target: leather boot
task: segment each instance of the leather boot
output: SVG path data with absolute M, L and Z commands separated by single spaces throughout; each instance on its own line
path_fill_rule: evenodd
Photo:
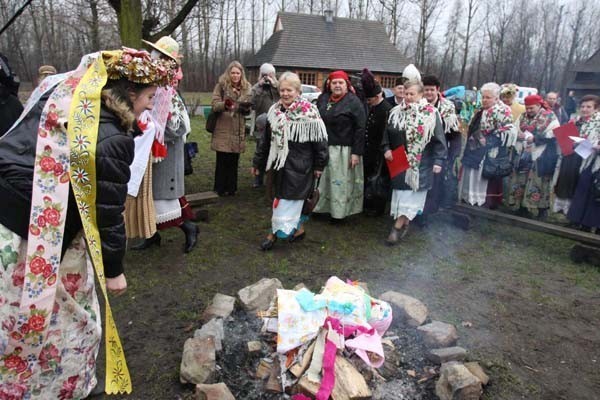
M 542 208 L 538 209 L 538 214 L 537 218 L 542 221 L 546 220 L 548 216 L 548 208 Z
M 160 234 L 157 231 L 153 236 L 147 239 L 145 239 L 140 243 L 136 245 L 130 247 L 131 250 L 143 250 L 153 246 L 153 245 L 157 245 L 160 248 L 161 238 Z
M 184 221 L 180 227 L 185 235 L 185 240 L 184 253 L 188 253 L 195 247 L 197 243 L 197 239 L 199 232 L 198 226 L 188 221 Z

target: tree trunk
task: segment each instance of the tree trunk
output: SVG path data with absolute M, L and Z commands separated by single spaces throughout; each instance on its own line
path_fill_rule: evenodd
M 142 9 L 141 0 L 120 0 L 120 9 L 117 13 L 119 29 L 122 45 L 134 48 L 140 48 L 142 44 Z

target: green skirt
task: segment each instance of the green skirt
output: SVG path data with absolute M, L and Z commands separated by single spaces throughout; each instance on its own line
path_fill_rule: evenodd
M 363 162 L 361 157 L 358 165 L 354 168 L 350 168 L 351 152 L 351 147 L 347 146 L 329 146 L 329 161 L 328 165 L 324 170 L 319 185 L 319 190 L 320 194 L 319 201 L 314 210 L 315 213 L 330 213 L 332 218 L 341 219 L 351 215 L 361 213 L 363 208 L 364 183 Z

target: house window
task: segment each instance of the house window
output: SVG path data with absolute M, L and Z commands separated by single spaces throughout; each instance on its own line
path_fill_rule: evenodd
M 303 85 L 311 85 L 316 86 L 317 82 L 317 74 L 314 72 L 298 72 L 299 77 Z
M 395 85 L 396 77 L 394 76 L 387 75 L 383 75 L 381 76 L 380 77 L 380 83 L 383 88 L 393 88 Z

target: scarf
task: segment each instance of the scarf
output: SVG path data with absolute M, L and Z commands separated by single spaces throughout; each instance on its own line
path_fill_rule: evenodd
M 493 106 L 487 109 L 483 110 L 482 114 L 480 127 L 482 134 L 486 136 L 492 134 L 494 134 L 498 136 L 501 142 L 501 146 L 510 147 L 514 146 L 518 137 L 517 132 L 512 120 L 511 108 L 500 101 L 497 101 Z
M 267 114 L 267 119 L 271 128 L 271 142 L 269 154 L 266 166 L 266 170 L 270 170 L 272 165 L 275 170 L 281 169 L 285 164 L 286 159 L 289 152 L 288 141 L 299 143 L 327 141 L 327 135 L 326 128 L 317 108 L 317 107 L 309 102 L 298 97 L 287 109 L 282 109 L 282 105 L 281 100 L 274 104 L 269 110 Z
M 444 121 L 445 129 L 444 133 L 447 134 L 453 131 L 459 131 L 459 126 L 458 117 L 457 117 L 454 104 L 449 100 L 440 96 L 436 109 L 437 108 L 443 121 Z
M 419 168 L 423 151 L 433 136 L 436 124 L 436 120 L 437 110 L 430 104 L 425 99 L 421 99 L 418 103 L 413 103 L 397 106 L 390 112 L 388 123 L 398 130 L 405 131 L 406 137 L 406 150 L 409 167 L 405 175 L 405 183 L 414 191 L 419 190 Z
M 522 114 L 519 121 L 519 128 L 521 132 L 527 131 L 533 134 L 536 139 L 549 139 L 554 137 L 552 130 L 560 125 L 554 113 L 541 107 L 537 114 L 531 117 L 527 115 L 527 113 Z
M 579 132 L 579 136 L 588 140 L 594 145 L 600 144 L 600 111 L 597 111 L 589 117 L 576 117 L 575 122 Z M 593 172 L 600 170 L 600 157 L 592 155 L 583 161 L 580 168 L 581 172 L 593 164 L 592 171 Z

